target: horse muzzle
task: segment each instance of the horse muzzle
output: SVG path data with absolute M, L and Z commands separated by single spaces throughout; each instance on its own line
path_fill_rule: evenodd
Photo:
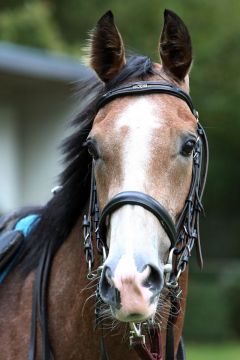
M 160 292 L 163 286 L 163 276 L 158 268 L 150 264 L 146 264 L 141 267 L 142 271 L 138 271 L 134 264 L 131 264 L 131 260 L 123 256 L 114 272 L 110 264 L 105 264 L 102 274 L 99 287 L 101 297 L 104 303 L 110 305 L 114 317 L 123 322 L 138 321 L 143 321 L 153 316 L 154 316 L 156 309 Z

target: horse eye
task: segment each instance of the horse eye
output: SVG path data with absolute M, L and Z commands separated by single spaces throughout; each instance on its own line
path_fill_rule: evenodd
M 86 141 L 86 145 L 88 149 L 89 154 L 93 157 L 94 160 L 97 160 L 99 157 L 99 153 L 96 146 L 93 141 L 94 140 L 89 139 Z
M 184 157 L 189 157 L 191 155 L 196 143 L 196 141 L 192 139 L 190 140 L 188 140 L 183 146 L 181 151 L 181 155 L 186 156 Z

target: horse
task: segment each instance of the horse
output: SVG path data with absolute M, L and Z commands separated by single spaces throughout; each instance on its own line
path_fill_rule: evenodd
M 0 294 L 0 359 L 8 360 L 27 359 L 85 360 L 102 359 L 120 360 L 153 359 L 162 360 L 185 359 L 182 337 L 188 282 L 188 261 L 195 244 L 200 265 L 202 261 L 198 220 L 202 207 L 201 201 L 206 179 L 208 158 L 207 142 L 205 132 L 200 124 L 189 94 L 189 74 L 192 62 L 192 46 L 188 29 L 180 17 L 170 10 L 165 10 L 159 48 L 161 63 L 155 63 L 145 56 L 136 55 L 126 56 L 122 38 L 115 24 L 113 14 L 109 11 L 101 17 L 92 33 L 90 43 L 90 64 L 96 75 L 79 84 L 79 96 L 82 102 L 80 112 L 73 121 L 74 131 L 63 143 L 65 167 L 60 177 L 60 184 L 47 204 L 42 207 L 22 209 L 5 216 L 0 222 L 3 230 L 11 226 L 10 235 L 18 234 L 23 240 L 1 285 Z M 30 217 L 35 219 L 26 227 L 18 225 Z

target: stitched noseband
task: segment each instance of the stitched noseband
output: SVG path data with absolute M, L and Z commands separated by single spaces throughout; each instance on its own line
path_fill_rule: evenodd
M 102 212 L 99 224 L 99 234 L 101 239 L 105 239 L 106 235 L 106 221 L 108 216 L 116 210 L 125 205 L 136 205 L 141 206 L 149 211 L 156 216 L 159 221 L 167 234 L 171 242 L 171 248 L 174 247 L 176 240 L 176 231 L 175 226 L 170 216 L 164 207 L 156 200 L 150 196 L 141 192 L 133 191 L 127 191 L 119 193 L 110 200 L 104 208 Z

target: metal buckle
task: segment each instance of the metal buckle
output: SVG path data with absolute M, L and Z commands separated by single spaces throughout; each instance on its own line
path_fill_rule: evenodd
M 103 259 L 102 262 L 104 263 L 105 262 L 107 258 L 107 254 L 105 246 L 102 246 L 102 255 Z
M 51 192 L 54 196 L 55 195 L 63 189 L 63 186 L 59 186 L 61 185 L 57 186 L 56 186 L 51 189 Z
M 141 342 L 144 346 L 146 342 L 145 335 L 141 334 L 141 323 L 137 324 L 133 322 L 131 322 L 129 323 L 130 327 L 130 338 L 129 336 L 130 344 L 131 348 L 137 340 L 137 342 Z
M 164 266 L 164 267 L 165 280 L 167 287 L 170 282 L 171 275 L 173 271 L 173 257 L 175 248 L 172 248 L 170 251 L 167 262 Z
M 92 271 L 92 267 L 91 260 L 89 260 L 88 264 L 88 268 L 87 279 L 90 280 L 91 280 L 99 276 L 99 274 L 100 276 L 103 269 L 103 265 L 100 265 L 97 269 Z
M 92 271 L 92 264 L 90 259 L 88 262 L 88 268 L 87 279 L 90 280 L 91 280 L 97 277 L 98 274 L 94 271 Z
M 193 113 L 198 123 L 199 119 L 199 112 L 195 109 L 194 108 Z
M 175 248 L 172 248 L 169 254 L 168 260 L 166 264 L 164 265 L 165 281 L 166 286 L 169 288 L 175 289 L 178 288 L 178 281 L 181 275 L 181 274 L 185 269 L 180 268 L 178 271 L 177 275 L 175 277 L 173 270 L 173 257 Z

